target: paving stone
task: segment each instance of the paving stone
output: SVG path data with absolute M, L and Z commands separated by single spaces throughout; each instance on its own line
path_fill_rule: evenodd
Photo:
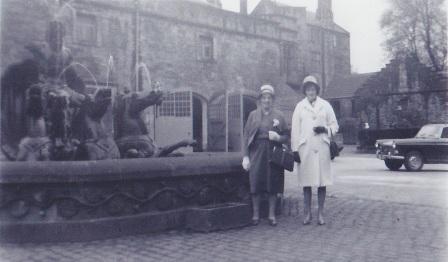
M 26 261 L 174 261 L 333 261 L 446 261 L 448 252 L 445 220 L 448 216 L 447 208 L 395 203 L 383 201 L 334 197 L 327 200 L 327 225 L 317 226 L 315 219 L 311 225 L 303 227 L 301 213 L 292 213 L 280 217 L 278 227 L 270 227 L 265 219 L 257 226 L 210 233 L 193 233 L 185 231 L 172 231 L 158 234 L 140 235 L 107 240 L 77 243 L 25 244 L 27 245 L 3 244 L 0 248 L 0 260 L 9 262 Z M 300 201 L 291 197 L 288 201 Z

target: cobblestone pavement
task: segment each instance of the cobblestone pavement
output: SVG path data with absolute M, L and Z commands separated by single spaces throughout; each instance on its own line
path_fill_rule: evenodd
M 142 235 L 82 243 L 34 244 L 19 245 L 5 244 L 0 250 L 1 261 L 429 261 L 448 261 L 446 230 L 447 209 L 442 208 L 385 202 L 385 201 L 332 197 L 328 199 L 327 224 L 323 226 L 312 225 L 306 226 L 301 225 L 301 212 L 297 213 L 297 201 L 286 200 L 285 215 L 279 219 L 279 225 L 275 228 L 270 226 L 264 221 L 259 226 L 205 234 L 174 231 L 160 234 Z
M 106 240 L 78 243 L 28 244 L 24 245 L 4 244 L 0 247 L 0 261 L 161 261 L 345 261 L 426 261 L 430 262 L 448 261 L 447 221 L 448 217 L 448 203 L 446 199 L 448 188 L 446 166 L 425 166 L 425 172 L 413 173 L 388 171 L 382 162 L 366 155 L 357 157 L 351 155 L 339 158 L 334 164 L 337 175 L 334 186 L 330 188 L 326 206 L 327 225 L 318 226 L 314 220 L 312 225 L 302 226 L 302 198 L 294 176 L 289 174 L 286 179 L 283 215 L 279 219 L 279 224 L 276 228 L 269 226 L 265 220 L 258 226 L 204 234 L 181 231 L 174 231 L 157 234 L 132 236 Z M 314 194 L 313 201 L 317 200 Z

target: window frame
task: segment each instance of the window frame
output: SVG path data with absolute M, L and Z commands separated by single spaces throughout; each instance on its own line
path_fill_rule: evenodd
M 211 35 L 199 35 L 199 60 L 204 61 L 214 61 L 215 59 L 215 44 L 214 37 Z M 208 55 L 206 53 L 206 48 L 209 48 Z
M 98 44 L 98 22 L 97 18 L 94 14 L 82 13 L 77 13 L 76 22 L 76 28 L 75 32 L 76 38 L 76 42 L 80 44 L 87 45 L 92 45 L 97 46 Z M 89 30 L 93 30 L 88 34 L 92 34 L 88 37 L 84 37 L 87 35 L 86 30 L 86 26 L 90 26 Z M 87 23 L 86 20 L 83 21 L 83 19 L 91 19 L 90 22 L 92 22 L 91 24 Z M 91 39 L 86 39 L 90 37 L 94 37 Z
M 157 114 L 158 117 L 191 117 L 192 115 L 191 109 L 192 97 L 192 92 L 188 91 L 179 91 L 167 95 L 161 105 L 159 106 Z
M 441 137 L 443 139 L 448 139 L 448 127 L 444 127 L 442 128 Z

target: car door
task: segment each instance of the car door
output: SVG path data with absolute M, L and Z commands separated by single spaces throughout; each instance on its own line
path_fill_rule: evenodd
M 438 148 L 439 154 L 438 161 L 442 163 L 448 163 L 448 127 L 444 127 L 442 131 L 440 142 L 439 144 L 434 147 Z

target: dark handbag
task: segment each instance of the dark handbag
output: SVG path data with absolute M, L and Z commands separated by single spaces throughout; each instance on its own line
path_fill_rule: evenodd
M 301 163 L 300 155 L 299 155 L 298 151 L 294 151 L 293 153 L 294 159 L 295 162 L 300 163 Z
M 294 167 L 294 155 L 292 151 L 287 148 L 282 146 L 274 146 L 270 156 L 270 162 L 289 171 L 293 171 Z
M 330 153 L 331 159 L 332 161 L 335 157 L 339 156 L 339 150 L 338 146 L 334 140 L 333 134 L 331 132 L 330 143 Z

